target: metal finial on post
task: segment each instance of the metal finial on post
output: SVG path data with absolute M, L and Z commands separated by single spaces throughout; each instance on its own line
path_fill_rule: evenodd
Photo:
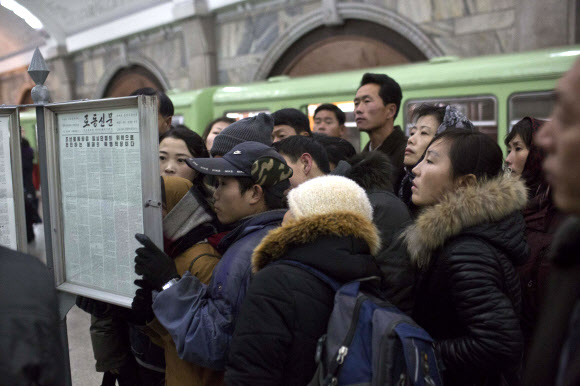
M 33 55 L 28 71 L 29 75 L 35 81 L 36 85 L 31 92 L 32 99 L 36 105 L 43 105 L 49 103 L 50 95 L 48 89 L 44 84 L 44 83 L 50 72 L 44 59 L 38 47 L 37 47 Z

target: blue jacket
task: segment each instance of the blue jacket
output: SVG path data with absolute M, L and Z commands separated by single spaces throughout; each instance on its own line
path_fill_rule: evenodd
M 251 258 L 253 251 L 267 233 L 281 224 L 285 210 L 275 210 L 261 213 L 245 220 L 221 240 L 218 250 L 226 250 L 215 268 L 209 285 L 204 285 L 187 271 L 177 283 L 154 297 L 153 310 L 157 318 L 173 337 L 180 358 L 210 368 L 220 370 L 225 369 L 225 364 L 238 314 L 251 279 Z

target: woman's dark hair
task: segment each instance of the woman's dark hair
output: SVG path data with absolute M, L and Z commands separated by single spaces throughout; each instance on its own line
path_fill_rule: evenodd
M 522 119 L 514 125 L 510 132 L 507 135 L 504 140 L 505 145 L 508 146 L 510 141 L 512 141 L 515 136 L 519 135 L 524 142 L 527 148 L 530 149 L 532 142 L 533 135 L 532 122 L 528 119 Z
M 196 133 L 184 125 L 178 125 L 170 127 L 172 128 L 166 132 L 159 137 L 160 144 L 165 138 L 174 138 L 179 139 L 184 141 L 187 147 L 193 158 L 208 158 L 209 154 L 205 146 L 204 140 Z
M 437 141 L 444 141 L 450 144 L 449 157 L 451 161 L 453 178 L 455 178 L 469 174 L 474 174 L 478 180 L 484 178 L 493 178 L 503 173 L 503 155 L 501 149 L 497 143 L 488 136 L 482 133 L 455 129 L 449 129 L 435 136 L 429 145 L 430 146 Z
M 205 128 L 203 133 L 202 138 L 205 142 L 214 124 L 218 123 L 219 122 L 224 122 L 229 124 L 227 125 L 234 123 L 236 120 L 232 118 L 226 117 L 219 117 L 208 123 L 208 124 Z
M 178 125 L 173 127 L 158 138 L 160 143 L 166 138 L 173 138 L 183 140 L 188 150 L 193 158 L 209 158 L 209 154 L 205 145 L 205 141 L 196 133 L 184 125 Z M 196 173 L 196 177 L 192 180 L 193 184 L 202 188 L 206 194 L 208 193 L 204 186 L 203 181 L 204 175 L 200 173 Z
M 412 117 L 412 121 L 415 122 L 420 118 L 426 116 L 434 116 L 438 122 L 440 126 L 443 121 L 445 116 L 446 106 L 438 106 L 436 105 L 423 103 L 419 106 L 413 110 Z

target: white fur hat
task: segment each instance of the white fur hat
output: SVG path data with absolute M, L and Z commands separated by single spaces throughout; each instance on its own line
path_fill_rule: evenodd
M 347 211 L 352 212 L 362 216 L 372 222 L 372 207 L 366 194 L 363 188 L 351 180 L 345 177 L 328 175 L 319 177 L 306 181 L 290 191 L 288 195 L 288 202 L 291 213 L 297 219 L 304 217 L 334 213 L 334 212 Z

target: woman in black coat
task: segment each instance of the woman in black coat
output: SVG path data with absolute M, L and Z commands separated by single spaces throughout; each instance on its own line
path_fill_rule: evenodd
M 523 264 L 528 256 L 528 248 L 524 236 L 525 225 L 521 212 L 527 199 L 525 187 L 521 180 L 502 174 L 502 153 L 498 145 L 484 134 L 461 131 L 446 131 L 433 139 L 426 152 L 425 157 L 413 170 L 412 200 L 421 210 L 416 222 L 404 232 L 404 237 L 411 260 L 421 271 L 416 290 L 413 318 L 433 337 L 444 366 L 444 385 L 488 385 L 517 384 L 523 349 L 523 340 L 519 317 L 521 305 L 520 282 L 514 266 Z
M 237 385 L 305 385 L 310 381 L 316 371 L 315 356 L 317 341 L 325 332 L 333 306 L 334 292 L 327 284 L 303 268 L 282 263 L 286 260 L 293 260 L 312 267 L 341 283 L 371 276 L 380 276 L 381 272 L 372 256 L 381 247 L 378 233 L 372 222 L 372 209 L 364 190 L 350 179 L 337 176 L 326 176 L 307 181 L 290 192 L 288 198 L 290 208 L 281 227 L 270 232 L 255 250 L 252 263 L 255 274 L 242 306 L 236 326 L 226 371 L 226 384 Z

